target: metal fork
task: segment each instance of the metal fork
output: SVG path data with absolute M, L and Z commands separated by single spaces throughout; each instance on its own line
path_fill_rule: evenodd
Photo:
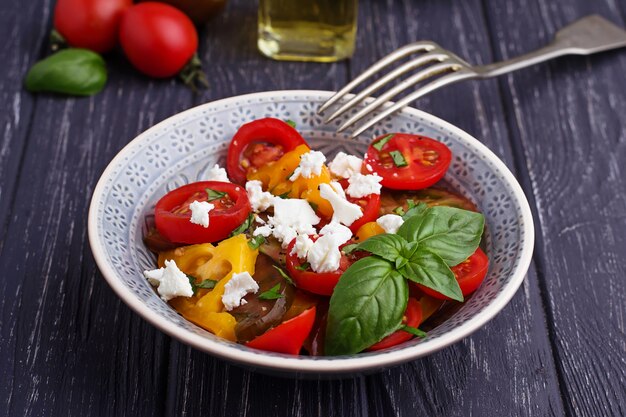
M 326 123 L 335 119 L 360 103 L 371 94 L 377 91 L 390 82 L 411 71 L 418 71 L 389 90 L 360 110 L 346 121 L 338 128 L 338 132 L 343 131 L 365 117 L 374 112 L 398 94 L 420 83 L 441 75 L 409 94 L 359 126 L 351 135 L 354 138 L 386 117 L 421 97 L 439 88 L 467 79 L 484 79 L 507 73 L 564 55 L 587 55 L 626 46 L 626 31 L 597 15 L 589 15 L 559 30 L 550 44 L 533 52 L 508 60 L 482 66 L 472 66 L 454 54 L 429 41 L 411 43 L 395 51 L 381 59 L 344 87 L 320 107 L 317 113 L 321 113 L 337 102 L 357 86 L 386 67 L 416 53 L 421 54 L 394 69 L 344 103 L 326 119 Z

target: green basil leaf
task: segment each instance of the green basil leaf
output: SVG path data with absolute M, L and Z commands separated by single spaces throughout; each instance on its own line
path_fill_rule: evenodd
M 295 285 L 292 279 L 283 269 L 278 266 L 274 265 L 272 265 L 287 282 L 292 285 Z
M 402 215 L 401 215 L 405 221 L 409 218 L 414 216 L 421 215 L 429 208 L 427 204 L 422 202 L 421 202 L 417 205 L 410 203 L 414 200 L 407 200 L 408 205 L 409 207 L 407 211 Z
M 398 215 L 403 216 L 406 214 L 402 206 L 397 206 L 392 212 Z
M 295 269 L 302 271 L 307 271 L 309 269 L 310 265 L 310 263 L 309 262 L 305 262 L 300 265 L 295 267 Z
M 258 249 L 264 242 L 265 244 L 266 239 L 265 237 L 261 235 L 256 235 L 258 236 L 253 236 L 248 242 L 248 246 L 252 249 Z
M 404 167 L 409 165 L 401 152 L 397 150 L 396 150 L 389 152 L 390 157 L 391 156 L 394 163 L 397 167 Z
M 214 288 L 218 281 L 214 280 L 206 279 L 199 283 L 200 284 L 194 285 L 198 288 L 207 289 L 211 289 Z
M 441 257 L 420 246 L 419 246 L 408 259 L 408 261 L 403 267 L 398 270 L 404 277 L 419 284 L 421 284 L 457 301 L 463 301 L 463 296 L 458 283 L 453 273 Z
M 417 328 L 405 325 L 401 327 L 401 330 L 405 331 L 417 337 L 423 338 L 427 338 L 427 333 Z
M 479 213 L 451 207 L 437 206 L 425 210 L 420 214 L 409 217 L 399 229 L 397 233 L 409 242 L 418 242 L 421 248 L 427 249 L 441 257 L 448 266 L 455 266 L 469 257 L 478 248 L 484 228 L 484 216 Z
M 227 193 L 226 192 L 222 192 L 208 188 L 205 189 L 205 190 L 208 196 L 208 202 L 220 199 L 227 195 Z
M 349 255 L 353 252 L 358 249 L 358 244 L 354 243 L 350 243 L 352 244 L 347 244 L 341 248 L 341 250 L 344 254 Z
M 250 213 L 247 218 L 244 222 L 230 233 L 229 237 L 232 237 L 246 232 L 251 226 L 253 222 L 253 218 L 254 218 L 252 213 Z
M 283 121 L 290 126 L 295 129 L 296 127 L 296 123 L 292 120 L 288 119 Z
M 279 292 L 280 290 L 280 284 L 277 284 L 269 290 L 262 293 L 258 296 L 259 299 L 264 300 L 273 300 L 278 299 L 284 297 L 284 295 Z
M 28 72 L 25 79 L 26 90 L 33 92 L 50 92 L 82 96 L 88 96 L 96 94 L 102 90 L 107 80 L 107 72 L 105 62 L 100 55 L 86 49 L 70 48 L 59 51 L 36 63 Z
M 326 334 L 325 353 L 329 355 L 341 355 L 358 353 L 400 328 L 408 299 L 408 284 L 401 274 L 397 272 L 389 262 L 374 256 L 370 256 L 359 260 L 350 266 L 342 275 L 331 297 L 330 301 Z
M 384 259 L 392 262 L 396 262 L 396 260 L 401 254 L 402 249 L 407 243 L 405 239 L 395 234 L 383 233 L 385 234 L 376 235 L 369 238 L 363 242 L 358 244 L 357 249 L 366 251 L 379 256 Z
M 373 147 L 379 151 L 381 151 L 385 144 L 391 140 L 395 135 L 394 134 L 390 134 L 382 138 L 372 145 Z

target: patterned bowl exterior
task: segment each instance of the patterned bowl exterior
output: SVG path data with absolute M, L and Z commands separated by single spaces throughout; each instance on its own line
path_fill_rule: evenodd
M 376 370 L 428 354 L 460 339 L 478 328 L 495 315 L 509 300 L 522 282 L 530 261 L 534 240 L 532 220 L 528 204 L 517 182 L 501 161 L 485 147 L 466 133 L 432 116 L 414 109 L 406 109 L 355 140 L 333 131 L 345 118 L 327 126 L 315 111 L 332 93 L 317 91 L 279 91 L 235 97 L 199 106 L 167 119 L 138 136 L 117 155 L 104 172 L 94 192 L 89 215 L 89 234 L 92 250 L 103 275 L 122 299 L 149 321 L 167 333 L 197 348 L 242 365 L 272 372 L 299 374 L 335 375 Z M 339 151 L 362 156 L 372 137 L 389 132 L 411 132 L 435 138 L 450 146 L 454 158 L 445 179 L 457 191 L 477 204 L 487 219 L 486 246 L 491 262 L 488 276 L 477 292 L 458 312 L 432 331 L 425 340 L 415 339 L 388 351 L 340 357 L 297 357 L 260 352 L 220 339 L 186 320 L 159 298 L 142 274 L 142 270 L 155 268 L 155 258 L 142 243 L 145 220 L 160 197 L 181 185 L 204 179 L 209 169 L 217 162 L 224 167 L 226 151 L 231 137 L 242 124 L 263 117 L 293 120 L 312 147 L 325 153 L 329 160 Z

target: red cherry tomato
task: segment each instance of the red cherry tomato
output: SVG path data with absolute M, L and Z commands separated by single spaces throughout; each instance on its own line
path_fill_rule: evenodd
M 427 137 L 408 134 L 396 133 L 382 145 L 378 143 L 391 135 L 384 135 L 375 139 L 369 147 L 364 160 L 364 171 L 369 173 L 374 172 L 383 177 L 381 184 L 390 189 L 415 190 L 422 189 L 433 185 L 444 176 L 450 164 L 452 155 L 449 149 L 445 144 Z
M 84 48 L 101 53 L 107 52 L 114 48 L 117 43 L 119 26 L 123 14 L 126 9 L 132 6 L 132 0 L 57 0 L 54 11 L 54 27 L 64 38 L 67 43 L 74 47 Z
M 155 206 L 155 224 L 158 231 L 165 238 L 173 242 L 191 244 L 214 242 L 226 238 L 231 232 L 245 221 L 251 211 L 251 207 L 245 190 L 241 187 L 231 183 L 212 181 L 204 181 L 185 185 L 170 192 L 160 199 Z M 190 222 L 191 214 L 188 206 L 194 201 L 208 201 L 215 206 L 209 213 L 209 228 Z M 219 193 L 225 193 L 224 197 L 216 198 L 210 200 L 207 189 L 213 190 Z
M 167 4 L 154 2 L 148 2 L 134 5 L 124 13 L 120 27 L 120 42 L 125 54 L 129 60 L 139 71 L 156 78 L 170 77 L 179 73 L 195 54 L 198 46 L 198 37 L 196 29 L 189 17 L 179 10 Z
M 266 118 L 253 121 L 241 126 L 234 136 L 229 146 L 227 160 L 227 169 L 229 177 L 235 182 L 241 184 L 245 183 L 248 172 L 275 161 L 298 146 L 306 143 L 299 133 L 291 126 L 282 120 L 271 118 Z
M 274 352 L 296 355 L 299 353 L 305 340 L 311 331 L 316 317 L 316 308 L 312 307 L 299 315 L 278 325 L 247 343 L 246 346 L 257 349 Z
M 313 271 L 310 266 L 304 267 L 302 261 L 298 258 L 297 254 L 290 254 L 295 244 L 295 238 L 288 246 L 286 254 L 286 267 L 290 275 L 298 288 L 317 294 L 328 296 L 332 295 L 334 289 L 342 274 L 355 260 L 342 253 L 339 267 L 336 271 L 330 272 L 318 273 Z M 315 236 L 309 236 L 313 241 L 317 240 Z
M 486 276 L 488 269 L 488 265 L 489 261 L 487 256 L 479 247 L 468 259 L 451 268 L 456 278 L 464 297 L 474 292 L 480 285 Z M 423 292 L 431 297 L 443 300 L 449 300 L 451 299 L 430 288 L 417 284 Z
M 371 194 L 367 196 L 359 198 L 353 198 L 346 194 L 346 198 L 351 202 L 360 206 L 363 213 L 362 217 L 353 222 L 349 227 L 353 234 L 356 234 L 360 227 L 366 223 L 374 221 L 379 217 L 379 212 L 381 205 L 381 199 L 379 194 Z M 341 180 L 340 183 L 345 191 L 349 184 L 348 180 Z
M 397 331 L 386 337 L 380 341 L 366 349 L 366 351 L 376 351 L 386 349 L 397 345 L 407 341 L 413 338 L 413 335 L 403 330 L 397 330 Z M 422 320 L 422 311 L 420 303 L 415 298 L 409 298 L 408 301 L 403 320 L 403 324 L 408 326 L 418 328 Z

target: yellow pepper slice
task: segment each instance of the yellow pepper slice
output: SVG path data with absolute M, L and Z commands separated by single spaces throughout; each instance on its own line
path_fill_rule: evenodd
M 262 182 L 263 188 L 275 195 L 280 196 L 285 195 L 291 198 L 297 198 L 304 199 L 315 205 L 318 212 L 327 217 L 332 216 L 333 210 L 329 202 L 321 197 L 318 189 L 320 184 L 325 183 L 330 183 L 331 179 L 330 173 L 327 167 L 323 166 L 320 175 L 309 178 L 300 177 L 293 182 L 288 179 L 298 166 L 302 155 L 310 151 L 309 147 L 305 145 L 300 145 L 291 151 L 286 153 L 278 160 L 263 167 L 248 175 L 248 180 L 258 180 Z
M 356 239 L 360 242 L 364 241 L 373 236 L 385 233 L 385 231 L 378 223 L 374 221 L 375 222 L 369 222 L 362 225 L 358 230 L 356 234 Z
M 182 247 L 159 254 L 159 266 L 163 265 L 165 260 L 174 260 L 180 269 L 185 273 L 196 277 L 198 283 L 206 279 L 219 280 L 212 290 L 198 289 L 196 295 L 188 298 L 180 297 L 171 300 L 170 304 L 187 319 L 221 337 L 230 340 L 235 340 L 235 330 L 236 320 L 232 315 L 223 311 L 224 307 L 221 299 L 224 293 L 224 287 L 233 274 L 246 271 L 253 275 L 258 254 L 258 249 L 251 249 L 248 244 L 248 240 L 245 235 L 241 234 L 223 241 L 216 246 L 207 243 Z

